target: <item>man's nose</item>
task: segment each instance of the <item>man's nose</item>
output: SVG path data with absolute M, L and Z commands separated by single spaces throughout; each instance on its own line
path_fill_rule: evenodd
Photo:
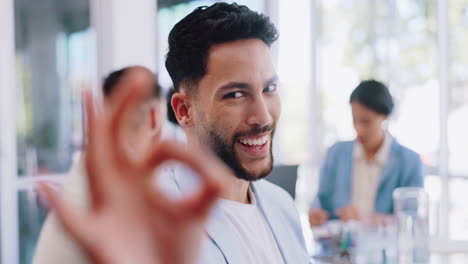
M 258 126 L 263 127 L 273 122 L 273 118 L 269 110 L 269 106 L 267 101 L 262 97 L 255 99 L 252 104 L 249 108 L 249 115 L 247 121 L 247 125 Z

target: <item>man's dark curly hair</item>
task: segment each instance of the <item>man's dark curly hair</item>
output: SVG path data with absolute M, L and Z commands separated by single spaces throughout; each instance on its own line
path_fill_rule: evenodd
M 279 37 L 276 28 L 267 16 L 257 13 L 242 5 L 219 2 L 208 7 L 206 6 L 198 7 L 174 26 L 170 33 L 168 38 L 169 46 L 165 64 L 173 82 L 175 91 L 179 92 L 182 84 L 192 91 L 200 79 L 204 76 L 206 72 L 208 52 L 212 45 L 244 39 L 261 39 L 268 47 Z

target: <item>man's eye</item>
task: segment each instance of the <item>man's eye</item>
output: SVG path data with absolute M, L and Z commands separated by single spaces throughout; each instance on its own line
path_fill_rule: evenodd
M 268 85 L 267 87 L 265 87 L 263 91 L 266 92 L 272 92 L 276 91 L 277 87 L 277 84 L 272 84 Z
M 243 96 L 243 93 L 238 91 L 237 92 L 233 92 L 226 94 L 223 98 L 227 99 L 230 98 L 239 98 Z

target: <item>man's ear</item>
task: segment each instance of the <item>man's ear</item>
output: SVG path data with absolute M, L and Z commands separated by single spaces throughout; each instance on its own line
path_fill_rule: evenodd
M 190 127 L 192 124 L 192 119 L 193 119 L 190 113 L 191 101 L 191 100 L 190 96 L 183 92 L 178 92 L 174 93 L 171 99 L 171 104 L 174 111 L 176 117 L 181 127 Z

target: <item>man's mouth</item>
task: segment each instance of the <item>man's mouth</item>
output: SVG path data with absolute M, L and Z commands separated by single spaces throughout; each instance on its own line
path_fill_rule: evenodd
M 242 145 L 246 147 L 253 148 L 261 148 L 267 143 L 270 136 L 269 134 L 261 136 L 245 137 L 239 138 L 237 141 Z
M 264 133 L 252 136 L 241 137 L 237 139 L 236 143 L 238 143 L 243 153 L 247 155 L 247 157 L 255 159 L 265 157 L 269 152 L 270 145 L 269 141 L 271 140 L 271 134 L 269 131 L 268 133 Z

